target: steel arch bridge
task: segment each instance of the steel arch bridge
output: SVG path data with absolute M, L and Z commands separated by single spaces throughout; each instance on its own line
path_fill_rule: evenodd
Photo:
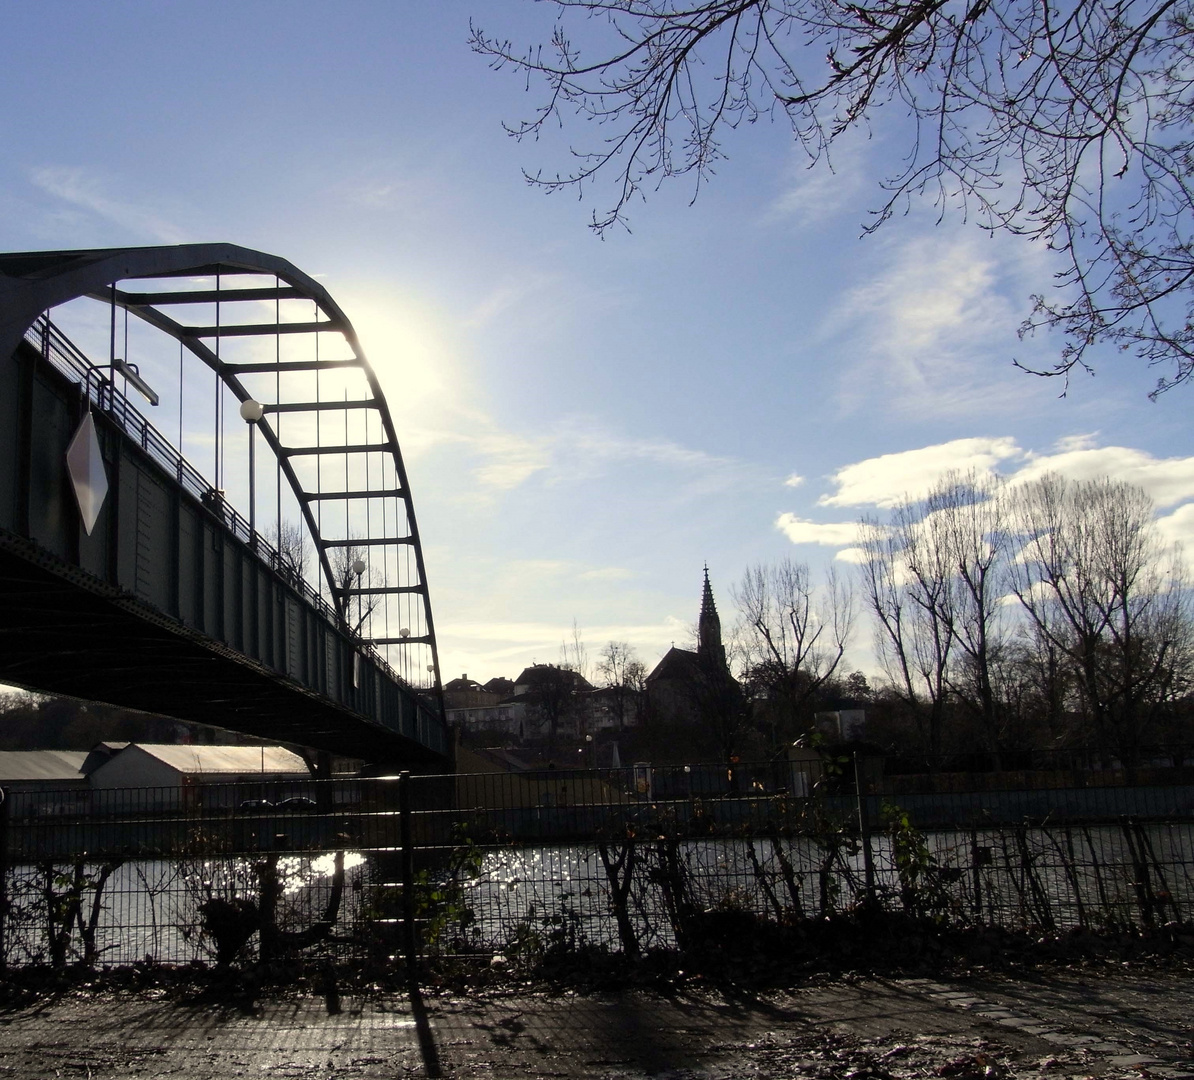
M 442 764 L 449 751 L 443 722 L 438 656 L 422 551 L 409 485 L 390 410 L 347 316 L 320 284 L 284 259 L 228 244 L 0 254 L 0 457 L 0 681 L 138 708 L 377 761 Z M 107 356 L 96 362 L 63 334 L 55 309 L 86 299 L 103 304 L 85 325 L 104 327 Z M 159 408 L 152 424 L 130 398 L 134 390 Z M 85 454 L 90 436 L 103 464 L 99 475 Z

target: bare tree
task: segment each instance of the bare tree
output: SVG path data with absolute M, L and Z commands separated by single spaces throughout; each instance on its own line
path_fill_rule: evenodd
M 1189 692 L 1194 656 L 1189 585 L 1179 553 L 1161 542 L 1154 520 L 1152 502 L 1140 488 L 1108 479 L 1075 483 L 1049 474 L 1019 491 L 1015 506 L 1023 545 L 1014 563 L 1014 588 L 1038 636 L 1071 668 L 1099 749 L 1116 751 L 1129 765 L 1136 761 L 1141 746 L 1158 737 L 1158 720 L 1177 695 Z
M 350 542 L 355 538 L 351 536 L 349 545 L 331 548 L 330 555 L 331 570 L 334 576 L 338 603 L 346 626 L 350 633 L 360 634 L 380 600 L 379 594 L 360 591 L 368 588 L 369 574 L 368 547 Z M 352 603 L 355 594 L 356 604 Z
M 734 597 L 741 614 L 746 680 L 763 699 L 769 717 L 773 750 L 785 738 L 796 736 L 811 726 L 810 704 L 841 664 L 852 630 L 856 606 L 850 583 L 830 569 L 821 585 L 815 583 L 807 565 L 787 559 L 775 565 L 756 565 L 747 569 Z
M 863 525 L 865 559 L 863 570 L 867 599 L 879 627 L 879 651 L 892 683 L 920 721 L 926 748 L 934 755 L 942 749 L 942 727 L 951 701 L 960 704 L 977 723 L 985 749 L 998 755 L 1007 738 L 1008 728 L 1001 687 L 1012 629 L 1007 615 L 1009 530 L 1003 488 L 999 479 L 972 471 L 947 474 L 923 500 L 906 500 L 894 509 L 890 525 L 868 520 Z
M 641 713 L 647 671 L 631 645 L 625 642 L 609 641 L 603 648 L 598 660 L 597 672 L 603 686 L 610 691 L 609 696 L 620 729 L 625 729 L 632 717 L 636 718 Z
M 946 571 L 941 546 L 927 541 L 921 527 L 922 516 L 916 504 L 907 502 L 896 508 L 890 525 L 865 517 L 860 525 L 860 546 L 864 556 L 861 567 L 865 601 L 876 620 L 875 647 L 891 687 L 913 716 L 923 749 L 935 760 L 941 752 L 945 712 L 948 701 L 948 672 L 954 640 L 953 607 L 949 599 L 950 576 Z
M 1059 7 L 1044 0 L 862 0 L 698 0 L 677 6 L 653 0 L 554 0 L 559 18 L 550 42 L 519 48 L 474 26 L 471 45 L 497 68 L 509 67 L 544 87 L 539 107 L 528 120 L 507 127 L 518 138 L 534 137 L 572 112 L 598 133 L 594 146 L 573 151 L 572 171 L 527 173 L 528 180 L 549 190 L 586 185 L 609 173 L 614 188 L 605 209 L 594 212 L 593 227 L 600 232 L 621 221 L 634 196 L 672 176 L 690 175 L 697 189 L 719 158 L 724 130 L 765 117 L 783 116 L 814 164 L 845 131 L 880 123 L 882 108 L 911 116 L 907 141 L 870 228 L 876 228 L 917 195 L 929 194 L 943 215 L 951 205 L 983 226 L 1043 240 L 1065 259 L 1057 304 L 1038 296 L 1024 332 L 1044 324 L 1064 330 L 1067 343 L 1051 374 L 1068 375 L 1097 342 L 1111 342 L 1163 367 L 1158 392 L 1194 375 L 1194 196 L 1189 155 L 1194 102 L 1188 90 L 1194 24 L 1189 5 L 1175 0 L 1081 0 Z
M 1004 714 L 998 684 L 1009 632 L 1005 615 L 1008 586 L 1007 554 L 1010 537 L 1002 482 L 993 476 L 972 471 L 964 474 L 948 473 L 929 495 L 925 505 L 931 525 L 925 532 L 925 540 L 943 546 L 942 557 L 931 560 L 936 569 L 951 578 L 940 596 L 950 607 L 945 619 L 953 635 L 957 653 L 948 671 L 950 689 L 978 720 L 989 750 L 998 755 L 1006 734 Z
M 1030 625 L 1021 627 L 1010 637 L 998 660 L 998 681 L 1006 746 L 1021 749 L 1036 747 L 1048 749 L 1080 745 L 1083 735 L 1081 704 L 1069 666 L 1063 653 L 1048 637 Z
M 271 540 L 279 558 L 282 570 L 300 580 L 305 579 L 310 551 L 305 526 L 298 524 L 284 520 L 276 525 Z
M 535 709 L 547 730 L 549 743 L 554 747 L 561 733 L 561 729 L 576 717 L 581 709 L 581 696 L 592 688 L 583 675 L 569 667 L 546 664 L 535 664 L 523 674 L 528 678 L 528 688 L 525 695 L 527 702 Z
M 577 623 L 574 617 L 570 638 L 561 642 L 560 651 L 560 667 L 566 670 L 573 671 L 587 681 L 590 673 L 590 666 L 587 648 L 585 644 Z

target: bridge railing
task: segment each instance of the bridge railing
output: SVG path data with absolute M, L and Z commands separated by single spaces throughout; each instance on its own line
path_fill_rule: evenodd
M 253 551 L 261 562 L 277 573 L 331 624 L 348 633 L 335 609 L 311 583 L 295 572 L 290 563 L 227 502 L 223 496 L 137 408 L 114 384 L 111 379 L 53 324 L 47 315 L 41 315 L 26 331 L 25 338 L 42 356 L 68 378 L 79 383 L 91 404 L 114 424 L 165 472 L 216 516 L 233 535 Z M 356 646 L 372 660 L 386 676 L 418 698 L 418 690 L 397 673 L 376 648 L 360 639 Z
M 235 537 L 255 549 L 263 561 L 277 571 L 286 572 L 288 564 L 272 544 L 253 530 L 239 513 L 152 423 L 148 421 L 104 373 L 103 368 L 95 364 L 43 315 L 26 331 L 26 339 L 63 373 L 80 383 L 94 407 L 114 423 L 152 459 L 215 515 Z M 337 620 L 336 612 L 323 596 L 305 580 L 296 577 L 290 584 L 311 604 L 333 621 Z

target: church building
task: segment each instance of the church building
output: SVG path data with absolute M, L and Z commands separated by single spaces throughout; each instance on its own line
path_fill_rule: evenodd
M 653 720 L 666 724 L 691 725 L 719 721 L 719 713 L 736 706 L 740 691 L 728 668 L 720 622 L 706 565 L 704 569 L 703 591 L 697 630 L 697 650 L 693 651 L 671 647 L 647 677 L 646 686 L 649 714 Z

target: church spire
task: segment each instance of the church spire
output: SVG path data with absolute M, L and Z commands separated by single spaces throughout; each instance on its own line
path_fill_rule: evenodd
M 722 641 L 721 626 L 711 587 L 707 563 L 704 567 L 704 579 L 701 608 L 698 624 L 698 656 L 703 660 L 713 663 L 722 668 L 726 666 L 725 650 Z

